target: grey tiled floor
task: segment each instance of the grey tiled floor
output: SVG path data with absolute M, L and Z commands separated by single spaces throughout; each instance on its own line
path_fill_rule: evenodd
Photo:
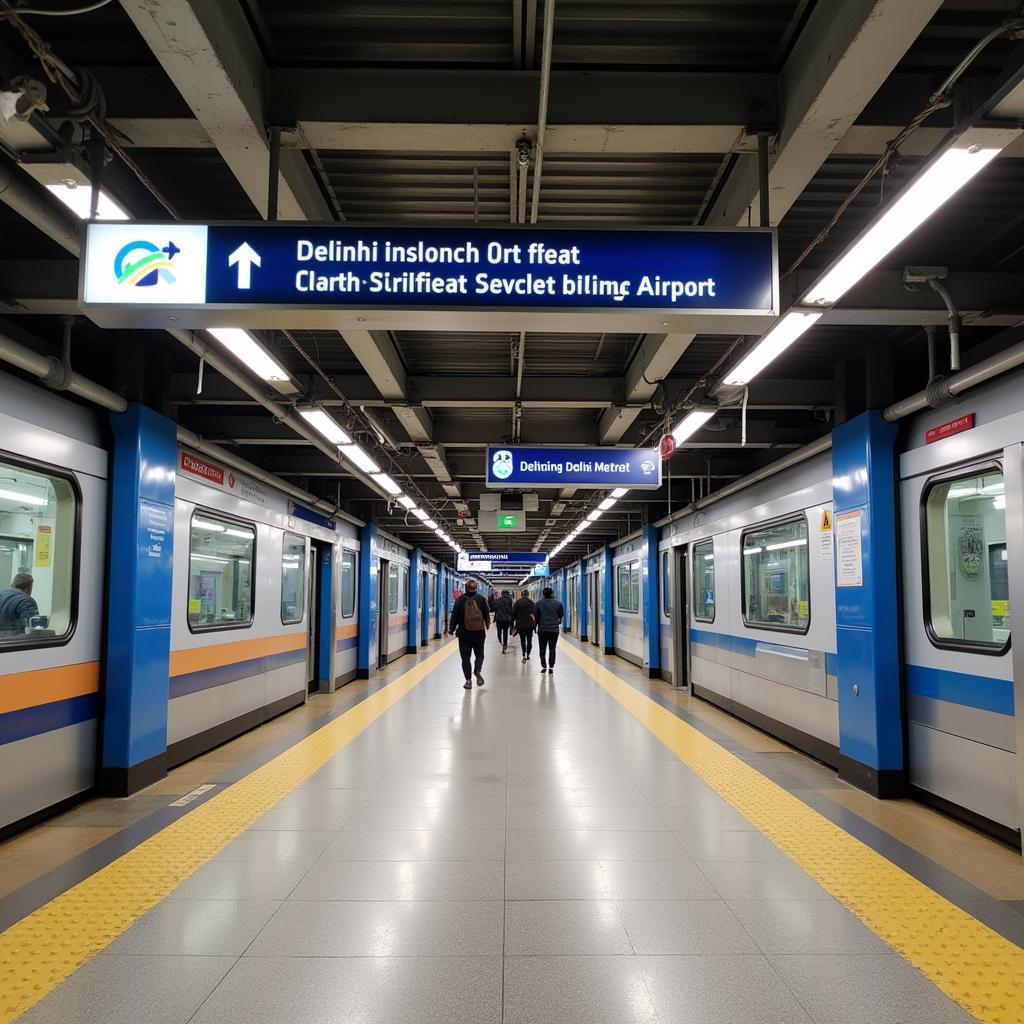
M 23 1019 L 30 1024 L 190 1024 L 351 1024 L 372 1021 L 417 1024 L 674 1024 L 941 1023 L 970 1019 L 782 854 L 575 666 L 564 657 L 552 680 L 511 654 L 501 657 L 489 644 L 485 688 L 465 692 L 455 660 L 449 660 L 325 766 Z

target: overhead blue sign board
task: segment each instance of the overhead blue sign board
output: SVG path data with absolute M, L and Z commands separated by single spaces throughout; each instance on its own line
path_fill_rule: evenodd
M 622 487 L 641 489 L 658 489 L 661 485 L 661 459 L 658 449 L 637 449 L 608 447 L 590 448 L 564 448 L 504 446 L 488 448 L 486 482 L 489 487 L 559 488 L 568 487 L 599 489 Z
M 261 309 L 377 310 L 381 309 L 460 310 L 639 311 L 712 315 L 773 315 L 779 310 L 775 234 L 769 229 L 710 229 L 594 230 L 576 228 L 366 227 L 288 223 L 211 224 L 142 224 L 118 222 L 88 224 L 80 297 L 87 313 L 109 308 L 193 310 L 193 315 L 176 317 L 183 326 L 218 325 L 224 318 L 203 320 L 202 311 L 237 309 L 251 317 Z
M 492 572 L 504 569 L 519 570 L 546 567 L 549 557 L 548 552 L 459 552 L 457 559 L 457 571 L 474 572 Z

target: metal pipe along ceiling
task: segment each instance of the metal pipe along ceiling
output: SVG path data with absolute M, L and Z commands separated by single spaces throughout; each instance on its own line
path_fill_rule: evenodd
M 530 223 L 535 224 L 538 219 L 543 157 L 549 97 L 553 42 L 553 29 L 555 14 L 555 0 L 545 0 L 541 74 L 537 137 L 535 147 L 535 164 L 531 206 Z
M 70 370 L 60 360 L 39 353 L 0 333 L 0 359 L 34 376 L 54 390 L 67 391 L 113 412 L 122 413 L 128 407 L 125 398 Z
M 1024 342 L 1020 342 L 966 369 L 954 374 L 942 381 L 943 388 L 949 395 L 954 397 L 1005 372 L 1024 365 Z M 884 419 L 891 422 L 928 408 L 932 405 L 928 390 L 922 390 L 887 407 L 883 413 Z

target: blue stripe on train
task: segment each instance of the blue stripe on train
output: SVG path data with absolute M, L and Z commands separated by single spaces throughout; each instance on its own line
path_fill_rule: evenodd
M 757 640 L 704 630 L 690 629 L 691 642 L 697 643 L 741 654 L 754 658 L 759 647 L 762 651 L 774 651 L 789 656 L 807 657 L 807 649 L 803 648 Z M 837 675 L 837 654 L 826 652 L 826 674 L 833 677 Z
M 906 683 L 907 693 L 1012 717 L 1014 713 L 1013 681 L 960 673 L 914 665 L 906 665 Z
M 305 661 L 306 655 L 306 647 L 297 650 L 284 652 L 176 676 L 170 679 L 169 694 L 171 700 L 236 681 L 265 673 L 283 667 Z
M 339 652 L 351 649 L 356 647 L 358 643 L 358 636 L 350 636 L 352 637 L 343 638 L 337 641 L 335 650 Z
M 97 718 L 98 710 L 98 695 L 93 693 L 6 713 L 0 716 L 0 745 L 85 722 Z

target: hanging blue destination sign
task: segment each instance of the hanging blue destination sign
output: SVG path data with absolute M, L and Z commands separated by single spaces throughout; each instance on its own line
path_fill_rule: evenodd
M 525 568 L 538 570 L 546 567 L 549 557 L 547 552 L 535 552 L 460 552 L 457 557 L 457 571 L 472 571 L 491 572 L 503 569 L 517 569 L 521 571 Z
M 488 448 L 486 482 L 488 487 L 573 487 L 591 489 L 623 487 L 642 489 L 658 489 L 661 485 L 661 458 L 657 449 L 639 449 L 604 447 L 594 448 L 564 448 L 503 446 Z
M 778 310 L 775 234 L 769 229 L 687 229 L 631 230 L 519 227 L 363 227 L 286 223 L 211 224 L 140 224 L 120 222 L 88 224 L 80 299 L 90 316 L 104 308 L 195 311 L 172 318 L 184 326 L 212 326 L 227 321 L 200 316 L 201 311 L 239 309 L 247 319 L 231 321 L 237 326 L 264 326 L 251 318 L 262 309 L 337 310 L 430 310 L 639 311 L 716 316 L 770 316 Z

